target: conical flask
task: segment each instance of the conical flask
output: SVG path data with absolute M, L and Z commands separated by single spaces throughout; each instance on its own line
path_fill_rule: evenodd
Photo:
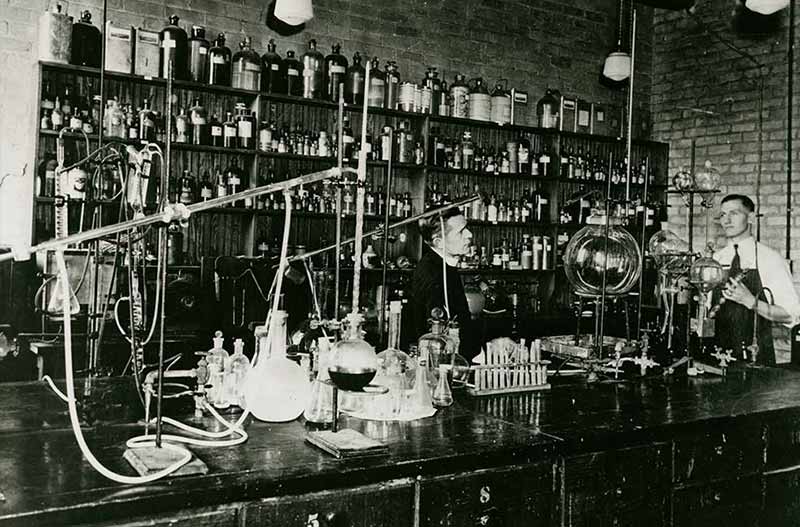
M 447 371 L 448 369 L 447 365 L 441 364 L 439 368 L 439 380 L 433 394 L 432 399 L 433 404 L 438 407 L 446 407 L 452 405 L 453 401 L 452 391 L 449 384 Z
M 416 374 L 413 389 L 408 401 L 408 412 L 416 415 L 420 414 L 429 415 L 433 407 L 431 395 L 430 376 L 427 365 L 429 359 L 429 355 L 427 350 L 420 349 L 419 361 L 416 370 Z
M 302 414 L 307 404 L 310 393 L 310 389 L 307 375 L 299 365 L 286 358 L 287 334 L 287 312 L 278 310 L 270 322 L 270 353 L 268 358 L 260 357 L 248 374 L 245 384 L 244 394 L 248 409 L 260 420 L 271 422 L 284 422 L 294 420 Z
M 51 294 L 48 303 L 47 312 L 50 317 L 57 320 L 61 320 L 65 311 L 62 284 L 62 277 L 60 273 L 56 277 L 55 284 L 51 289 Z M 69 306 L 68 310 L 70 315 L 76 315 L 80 310 L 80 305 L 77 297 L 71 286 L 69 286 L 70 293 Z
M 318 371 L 317 376 L 311 387 L 311 393 L 308 404 L 303 414 L 306 421 L 318 424 L 328 424 L 333 422 L 333 388 L 330 382 L 330 377 L 328 371 L 330 360 L 331 351 L 327 337 L 319 337 L 317 341 L 318 355 Z

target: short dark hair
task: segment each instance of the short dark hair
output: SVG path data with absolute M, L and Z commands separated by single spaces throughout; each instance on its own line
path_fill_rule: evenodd
M 739 201 L 745 208 L 750 213 L 755 212 L 755 205 L 753 201 L 748 196 L 740 194 L 730 194 L 721 199 L 721 205 L 731 201 Z
M 420 234 L 424 242 L 431 244 L 435 236 L 442 235 L 440 218 L 446 222 L 451 218 L 463 215 L 462 211 L 457 207 L 452 207 L 442 211 L 441 213 L 418 220 L 418 225 Z

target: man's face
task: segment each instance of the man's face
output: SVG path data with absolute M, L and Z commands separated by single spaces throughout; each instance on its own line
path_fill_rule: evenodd
M 745 233 L 749 232 L 750 222 L 750 213 L 744 205 L 738 200 L 732 200 L 721 204 L 720 223 L 726 238 L 735 238 Z
M 445 230 L 446 234 L 442 244 L 442 239 L 434 240 L 437 242 L 436 246 L 443 250 L 447 255 L 456 256 L 464 255 L 468 253 L 472 238 L 472 234 L 467 227 L 466 218 L 462 215 L 458 215 L 447 219 L 445 225 Z

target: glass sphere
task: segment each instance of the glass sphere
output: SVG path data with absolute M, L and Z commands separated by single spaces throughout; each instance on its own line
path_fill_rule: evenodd
M 720 182 L 720 174 L 718 170 L 712 166 L 711 161 L 706 161 L 703 168 L 702 168 L 694 175 L 694 184 L 697 190 L 710 192 L 719 190 Z
M 361 338 L 360 330 L 361 316 L 357 314 L 348 314 L 349 327 L 346 337 L 336 342 L 333 348 L 329 372 L 332 382 L 341 389 L 352 391 L 360 391 L 372 381 L 378 369 L 378 360 L 373 347 Z
M 691 190 L 694 184 L 694 180 L 690 172 L 686 171 L 685 169 L 681 168 L 681 170 L 673 176 L 673 183 L 674 187 L 678 190 L 683 191 Z
M 636 284 L 641 272 L 642 256 L 636 241 L 631 234 L 619 227 L 612 226 L 608 227 L 608 237 L 606 237 L 606 225 L 589 225 L 577 232 L 569 242 L 564 252 L 565 274 L 579 296 L 599 296 L 603 291 L 603 276 L 605 271 L 605 293 L 609 295 L 617 295 L 626 293 Z
M 662 268 L 671 264 L 677 259 L 683 258 L 689 251 L 688 243 L 681 239 L 672 231 L 665 229 L 655 233 L 651 238 L 648 245 L 650 255 L 653 256 L 658 266 Z
M 711 290 L 725 280 L 725 274 L 721 264 L 712 258 L 708 257 L 701 257 L 694 262 L 690 268 L 689 279 L 690 283 L 705 293 Z

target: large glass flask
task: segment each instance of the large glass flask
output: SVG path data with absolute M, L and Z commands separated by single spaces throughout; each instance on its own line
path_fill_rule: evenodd
M 719 190 L 720 182 L 720 174 L 718 170 L 712 166 L 712 162 L 707 160 L 702 168 L 695 173 L 694 178 L 694 185 L 697 190 L 708 192 L 713 192 Z
M 681 265 L 675 265 L 684 263 L 688 255 L 689 249 L 688 243 L 683 240 L 676 234 L 672 231 L 664 229 L 655 233 L 651 238 L 648 244 L 648 249 L 651 256 L 655 259 L 656 263 L 660 270 L 666 271 L 674 267 L 684 267 Z M 675 269 L 682 272 L 685 268 L 683 270 Z
M 286 358 L 287 340 L 287 312 L 278 310 L 274 315 L 274 320 L 270 320 L 269 353 L 267 357 L 262 356 L 263 350 L 260 349 L 257 361 L 248 374 L 245 384 L 244 394 L 248 409 L 260 420 L 271 422 L 284 422 L 293 420 L 301 415 L 307 404 L 310 393 L 307 374 L 298 364 Z
M 690 269 L 689 278 L 690 283 L 699 289 L 701 292 L 706 293 L 710 291 L 725 280 L 725 273 L 720 263 L 715 260 L 707 252 L 706 256 L 697 259 L 692 265 Z
M 631 234 L 618 226 L 588 225 L 576 233 L 565 248 L 564 257 L 566 276 L 579 296 L 601 296 L 605 285 L 605 294 L 612 295 L 624 294 L 634 286 L 640 276 L 642 265 L 642 256 L 636 241 Z
M 378 366 L 378 361 L 373 347 L 364 340 L 361 335 L 361 325 L 363 318 L 361 314 L 352 313 L 347 316 L 347 326 L 345 337 L 334 345 L 329 370 L 332 382 L 341 389 L 352 391 L 360 391 L 372 381 L 376 374 Z

